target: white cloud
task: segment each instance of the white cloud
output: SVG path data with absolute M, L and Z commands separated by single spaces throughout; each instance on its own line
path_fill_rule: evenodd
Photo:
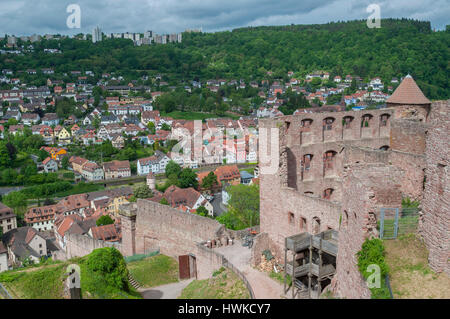
M 81 32 L 88 33 L 98 24 L 106 32 L 142 32 L 146 30 L 152 30 L 159 33 L 180 32 L 187 28 L 203 27 L 203 31 L 212 31 L 230 29 L 243 26 L 323 23 L 342 20 L 366 19 L 369 15 L 366 11 L 367 4 L 380 3 L 382 18 L 397 17 L 412 18 L 431 21 L 432 26 L 440 29 L 444 28 L 450 14 L 449 0 L 382 0 L 378 1 L 364 0 L 284 0 L 280 1 L 266 0 L 107 0 L 0 0 L 0 29 L 2 33 L 20 35 L 38 33 L 55 33 L 72 34 Z M 79 4 L 82 11 L 81 29 L 75 30 L 68 29 L 65 23 L 68 15 L 65 8 L 72 3 Z

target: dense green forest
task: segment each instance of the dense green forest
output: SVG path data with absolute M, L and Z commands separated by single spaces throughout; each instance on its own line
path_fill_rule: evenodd
M 240 28 L 230 31 L 211 33 L 183 33 L 183 43 L 134 47 L 131 40 L 119 39 L 107 39 L 99 43 L 94 44 L 89 41 L 71 39 L 55 40 L 43 40 L 35 45 L 35 52 L 21 56 L 7 55 L 0 55 L 0 68 L 8 68 L 16 70 L 53 67 L 56 72 L 67 72 L 73 70 L 92 70 L 98 75 L 104 72 L 118 71 L 130 78 L 140 75 L 162 73 L 171 84 L 196 79 L 204 80 L 212 78 L 241 78 L 247 80 L 260 80 L 267 77 L 267 71 L 273 71 L 272 77 L 286 77 L 287 71 L 294 71 L 299 76 L 315 70 L 327 70 L 334 74 L 343 75 L 347 74 L 358 75 L 366 79 L 379 75 L 384 81 L 390 81 L 392 77 L 399 77 L 409 73 L 413 76 L 429 98 L 436 99 L 450 98 L 449 69 L 450 31 L 433 32 L 429 22 L 425 22 L 406 19 L 382 19 L 380 28 L 368 29 L 365 20 L 314 25 L 300 25 Z M 44 48 L 57 48 L 62 50 L 63 54 L 50 54 L 42 52 Z

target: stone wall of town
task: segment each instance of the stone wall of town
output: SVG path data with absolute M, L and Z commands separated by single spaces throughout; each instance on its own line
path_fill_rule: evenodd
M 422 219 L 419 224 L 419 231 L 429 251 L 429 264 L 432 269 L 438 272 L 445 272 L 450 275 L 450 199 L 450 171 L 449 167 L 450 163 L 450 109 L 448 101 L 441 101 L 433 103 L 430 118 L 430 127 L 428 131 L 426 147 L 426 180 L 424 196 L 422 204 L 423 214 Z

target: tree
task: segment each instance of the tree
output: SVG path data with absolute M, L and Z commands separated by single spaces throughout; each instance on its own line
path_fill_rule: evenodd
M 214 186 L 218 185 L 218 182 L 217 177 L 213 171 L 211 171 L 207 176 L 203 178 L 202 183 L 202 188 L 205 189 L 211 190 L 215 187 Z
M 97 218 L 96 225 L 99 226 L 113 224 L 114 224 L 114 220 L 108 215 L 102 215 L 98 220 Z
M 4 204 L 9 207 L 13 209 L 14 211 L 18 211 L 15 213 L 23 213 L 27 206 L 27 196 L 25 195 L 21 192 L 12 192 L 2 197 L 4 198 L 2 198 Z
M 0 142 L 0 167 L 9 167 L 11 164 L 11 162 L 9 158 L 8 150 L 5 143 L 4 142 Z
M 151 121 L 149 121 L 147 125 L 148 130 L 149 128 L 150 134 L 155 134 L 156 130 L 155 129 L 155 124 Z
M 170 160 L 166 166 L 165 171 L 166 178 L 174 174 L 177 178 L 181 172 L 181 167 L 177 163 L 172 160 L 171 161 Z
M 67 169 L 69 164 L 69 160 L 68 156 L 64 156 L 61 162 L 62 168 L 66 170 Z
M 179 187 L 183 188 L 187 188 L 191 187 L 196 188 L 198 187 L 198 182 L 196 173 L 191 169 L 190 168 L 186 168 L 184 169 L 183 169 L 179 176 Z
M 234 186 L 230 186 L 227 190 L 230 195 L 230 199 L 228 203 L 229 211 L 216 219 L 220 222 L 224 224 L 228 227 L 236 230 L 254 226 L 259 224 L 259 185 L 245 185 L 241 184 Z
M 161 127 L 161 130 L 170 131 L 171 131 L 171 127 L 166 123 L 163 123 Z
M 206 217 L 210 214 L 209 213 L 207 209 L 203 206 L 201 206 L 197 208 L 196 213 L 201 216 Z
M 153 197 L 153 193 L 152 192 L 147 185 L 143 184 L 144 185 L 140 185 L 134 192 L 134 196 L 137 198 L 139 198 L 144 199 Z

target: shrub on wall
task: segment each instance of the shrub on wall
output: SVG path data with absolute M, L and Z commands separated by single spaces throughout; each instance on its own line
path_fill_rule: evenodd
M 369 288 L 373 299 L 391 299 L 390 293 L 385 281 L 386 275 L 388 274 L 389 270 L 388 266 L 385 261 L 385 252 L 384 245 L 382 240 L 377 238 L 373 239 L 366 239 L 362 246 L 360 251 L 357 253 L 358 265 L 359 270 L 363 276 L 367 280 L 373 273 L 373 271 L 370 271 L 370 265 L 378 265 L 380 269 L 380 288 Z

